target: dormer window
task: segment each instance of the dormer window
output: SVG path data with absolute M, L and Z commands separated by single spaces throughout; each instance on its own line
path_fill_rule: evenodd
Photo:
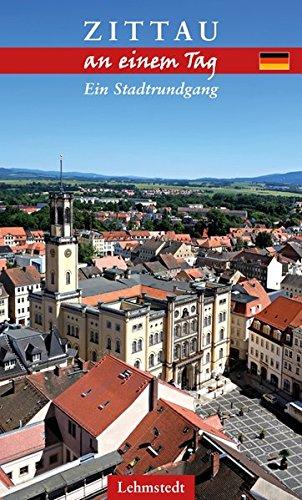
M 4 369 L 5 371 L 10 370 L 14 368 L 16 364 L 16 360 L 14 359 L 9 360 L 5 361 L 4 365 Z
M 32 358 L 32 362 L 37 362 L 41 360 L 41 354 L 40 354 L 36 353 L 38 354 L 33 354 Z

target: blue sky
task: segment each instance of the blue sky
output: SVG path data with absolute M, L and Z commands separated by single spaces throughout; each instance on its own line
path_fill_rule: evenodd
M 216 101 L 197 96 L 189 100 L 173 97 L 119 97 L 111 95 L 104 97 L 89 97 L 82 95 L 85 81 L 95 81 L 111 87 L 118 81 L 137 85 L 143 82 L 158 85 L 176 85 L 183 81 L 188 85 L 209 85 L 204 76 L 174 75 L 158 76 L 77 76 L 73 75 L 23 76 L 6 75 L 0 77 L 1 138 L 0 147 L 0 166 L 56 169 L 59 152 L 64 154 L 66 170 L 89 171 L 103 174 L 156 176 L 178 178 L 250 176 L 263 173 L 301 170 L 301 133 L 302 105 L 301 76 L 291 75 L 233 75 L 217 75 L 210 83 L 221 88 Z M 110 0 L 54 0 L 47 2 L 35 0 L 2 0 L 0 8 L 0 46 L 85 46 L 83 20 L 98 19 L 104 21 L 104 34 L 108 20 L 171 20 L 171 33 L 180 20 L 185 19 L 196 33 L 198 20 L 219 20 L 219 36 L 213 46 L 301 46 L 301 29 L 302 7 L 301 0 L 278 3 L 274 0 L 255 0 L 251 2 L 240 0 L 187 0 L 183 2 L 156 0 Z M 146 34 L 140 45 L 156 45 Z M 123 35 L 116 46 L 129 45 Z M 173 45 L 172 38 L 168 36 L 164 45 Z

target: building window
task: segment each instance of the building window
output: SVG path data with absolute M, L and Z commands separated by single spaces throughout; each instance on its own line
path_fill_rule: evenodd
M 154 354 L 150 354 L 149 359 L 149 368 L 154 367 L 155 363 Z
M 223 357 L 223 348 L 220 348 L 219 351 L 219 359 L 222 359 Z
M 284 380 L 283 387 L 283 388 L 286 392 L 290 392 L 290 382 L 288 380 Z
M 54 285 L 55 283 L 55 273 L 52 271 L 50 274 L 50 279 L 51 285 Z
M 109 350 L 111 350 L 112 346 L 111 338 L 107 338 L 107 347 L 105 347 Z
M 66 285 L 70 285 L 71 283 L 71 273 L 72 272 L 68 271 L 66 273 Z
M 111 321 L 107 321 L 106 324 L 107 328 L 110 329 L 111 329 L 112 326 Z
M 180 354 L 181 350 L 179 345 L 176 345 L 174 348 L 174 355 L 175 359 L 179 359 L 180 358 Z
M 91 355 L 92 362 L 96 362 L 97 360 L 97 355 L 96 351 L 92 351 L 92 357 Z
M 57 463 L 58 461 L 58 454 L 52 454 L 54 455 L 50 455 L 49 460 L 49 465 L 52 465 Z
M 115 347 L 115 352 L 120 353 L 120 341 L 118 340 L 116 340 Z
M 206 356 L 206 363 L 209 363 L 210 361 L 210 353 L 207 353 Z
M 68 422 L 68 432 L 71 436 L 75 438 L 76 436 L 76 424 L 70 420 Z
M 175 337 L 179 338 L 181 334 L 180 326 L 178 325 L 176 325 L 174 329 L 174 333 Z
M 149 346 L 152 346 L 154 343 L 154 337 L 152 333 L 149 337 Z
M 222 329 L 224 328 L 220 329 L 220 340 L 223 340 L 224 338 L 224 329 Z
M 190 352 L 193 353 L 197 351 L 197 338 L 196 340 L 195 338 L 191 340 L 190 345 Z
M 209 333 L 207 333 L 206 342 L 206 343 L 208 346 L 211 342 L 211 334 Z
M 141 364 L 140 360 L 136 360 L 134 364 L 134 367 L 138 369 L 140 369 L 140 362 Z
M 142 351 L 143 346 L 143 342 L 142 339 L 139 339 L 137 345 L 137 349 L 138 351 Z
M 138 342 L 134 341 L 132 343 L 132 353 L 138 352 L 137 351 L 137 343 Z
M 157 357 L 157 362 L 160 363 L 162 362 L 163 354 L 163 352 L 161 351 L 159 351 Z
M 20 468 L 19 473 L 20 476 L 27 474 L 28 474 L 29 470 L 29 466 L 27 465 L 28 466 L 24 466 Z

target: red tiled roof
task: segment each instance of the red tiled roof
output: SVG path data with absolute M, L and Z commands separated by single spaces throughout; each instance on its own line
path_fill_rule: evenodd
M 122 257 L 116 256 L 106 256 L 101 258 L 97 258 L 93 260 L 95 266 L 102 270 L 105 269 L 110 269 L 115 267 L 122 270 L 127 270 L 127 265 Z
M 15 286 L 29 286 L 33 284 L 37 284 L 40 283 L 41 279 L 40 273 L 37 271 L 36 267 L 32 266 L 26 266 L 25 268 L 21 268 L 17 267 L 15 268 L 7 269 L 3 272 L 4 276 L 6 274 L 7 276 Z
M 233 440 L 225 434 L 222 430 L 222 426 L 212 419 L 203 419 L 193 411 L 183 407 L 171 402 L 165 401 L 165 403 L 194 426 L 206 433 L 208 433 L 229 441 Z M 220 420 L 218 416 L 219 422 Z
M 128 408 L 139 396 L 147 387 L 153 377 L 149 374 L 137 369 L 110 355 L 105 355 L 89 372 L 67 389 L 54 400 L 54 404 L 93 436 L 98 436 Z M 129 379 L 124 379 L 118 375 L 128 369 L 131 373 Z M 101 410 L 100 405 L 106 405 Z
M 45 446 L 45 426 L 43 421 L 35 424 L 25 426 L 17 430 L 6 433 L 0 434 L 0 465 L 4 464 L 38 451 L 43 450 Z
M 103 302 L 106 303 L 115 301 L 121 298 L 130 298 L 140 296 L 145 293 L 150 297 L 162 300 L 166 299 L 169 296 L 177 295 L 177 292 L 170 292 L 154 288 L 154 287 L 139 284 L 128 288 L 123 289 L 96 295 L 84 297 L 82 300 L 82 303 L 88 305 L 95 305 L 99 302 Z
M 174 462 L 186 449 L 188 445 L 195 437 L 196 432 L 200 430 L 211 433 L 229 441 L 231 440 L 219 430 L 206 424 L 207 422 L 193 412 L 194 411 L 187 410 L 175 404 L 160 399 L 157 404 L 156 408 L 147 414 L 141 422 L 119 448 L 119 451 L 123 458 L 122 464 L 117 467 L 117 473 L 124 475 L 130 472 L 136 474 L 143 474 L 153 469 L 170 462 Z
M 289 327 L 302 327 L 302 303 L 298 300 L 280 296 L 274 301 L 265 309 L 254 317 L 256 319 L 264 323 L 269 325 L 282 331 Z
M 11 235 L 17 237 L 21 237 L 25 239 L 26 239 L 26 233 L 23 227 L 0 227 L 0 238 L 2 238 L 8 235 Z
M 14 485 L 10 478 L 7 475 L 0 466 L 0 484 L 2 484 L 8 488 L 9 488 Z

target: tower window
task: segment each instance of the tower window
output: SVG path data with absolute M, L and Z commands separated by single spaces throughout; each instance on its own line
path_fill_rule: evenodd
M 71 274 L 68 270 L 68 272 L 66 272 L 66 285 L 70 285 L 71 281 Z
M 71 211 L 69 207 L 68 206 L 65 210 L 65 223 L 70 223 L 71 221 Z
M 55 273 L 52 271 L 50 275 L 50 280 L 52 285 L 56 284 L 55 283 Z
M 57 220 L 58 224 L 62 225 L 63 223 L 63 207 L 58 207 L 57 210 Z

